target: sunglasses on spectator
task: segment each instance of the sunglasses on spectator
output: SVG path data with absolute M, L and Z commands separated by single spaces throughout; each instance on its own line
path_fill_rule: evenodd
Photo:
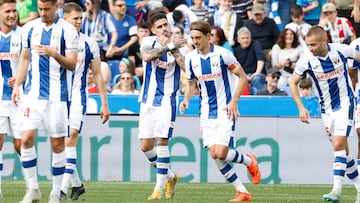
M 126 4 L 115 4 L 116 6 L 122 8 L 122 7 L 126 7 Z

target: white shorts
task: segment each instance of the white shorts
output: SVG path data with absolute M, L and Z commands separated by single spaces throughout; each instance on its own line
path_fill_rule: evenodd
M 59 101 L 36 100 L 24 99 L 23 110 L 23 122 L 21 130 L 23 131 L 37 129 L 43 129 L 46 135 L 50 135 L 52 137 L 56 138 L 63 137 L 68 135 L 68 113 L 67 102 Z
M 230 147 L 234 147 L 234 137 L 235 125 L 235 121 L 227 119 L 228 118 L 216 119 L 208 119 L 200 118 L 201 133 L 202 135 L 203 143 L 204 147 L 210 147 L 216 144 L 222 145 Z
M 138 136 L 140 139 L 147 138 L 153 138 L 157 137 L 164 138 L 171 138 L 172 136 L 175 123 L 176 113 L 176 105 L 172 106 L 169 101 L 169 104 L 163 104 L 159 107 L 151 106 L 141 103 L 140 109 L 139 122 L 139 132 Z
M 22 119 L 20 106 L 16 106 L 10 101 L 0 101 L 0 134 L 5 134 L 10 135 L 10 134 L 16 139 L 21 139 L 21 129 L 20 131 L 21 125 L 21 119 Z M 21 105 L 20 103 L 17 105 Z
M 339 110 L 335 112 L 323 114 L 321 115 L 325 128 L 325 130 L 330 139 L 331 139 L 333 135 L 340 136 L 349 136 L 351 132 L 354 125 L 354 118 L 355 112 L 353 107 L 349 107 L 345 108 L 344 107 Z
M 85 118 L 86 112 L 86 106 L 84 106 L 78 103 L 71 103 L 70 108 L 69 122 L 71 130 L 72 129 L 78 130 L 80 134 Z
M 360 128 L 360 101 L 358 97 L 357 102 L 355 113 L 355 129 Z

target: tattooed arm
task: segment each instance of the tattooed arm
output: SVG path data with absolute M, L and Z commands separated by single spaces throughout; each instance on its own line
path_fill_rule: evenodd
M 184 56 L 180 53 L 178 49 L 175 49 L 171 51 L 171 52 L 175 58 L 176 60 L 176 61 L 182 70 L 185 71 L 185 65 Z
M 163 55 L 168 51 L 171 49 L 166 45 L 158 48 L 153 48 L 150 46 L 142 47 L 140 50 L 141 55 L 142 59 L 146 62 L 152 61 L 158 58 Z

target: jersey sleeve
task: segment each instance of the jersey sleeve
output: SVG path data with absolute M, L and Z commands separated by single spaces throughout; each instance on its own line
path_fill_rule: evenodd
M 88 37 L 88 41 L 90 49 L 90 53 L 91 52 L 93 57 L 92 60 L 100 58 L 99 47 L 96 41 L 92 38 Z
M 64 28 L 65 32 L 64 36 L 65 40 L 65 44 L 66 48 L 65 50 L 76 51 L 78 50 L 79 40 L 79 35 L 75 28 L 71 25 L 69 24 L 65 24 Z

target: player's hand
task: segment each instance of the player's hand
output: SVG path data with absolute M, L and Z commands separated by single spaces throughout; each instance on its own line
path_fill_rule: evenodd
M 168 37 L 164 35 L 160 35 L 162 36 L 158 36 L 157 39 L 159 43 L 163 46 L 165 46 L 172 41 L 171 40 L 169 37 Z
M 360 23 L 360 8 L 358 8 L 354 7 L 351 13 L 351 17 L 353 17 L 355 23 Z
M 13 103 L 17 106 L 18 106 L 18 101 L 20 100 L 19 96 L 19 92 L 18 87 L 16 87 L 14 86 L 11 98 Z
M 102 124 L 106 123 L 109 119 L 110 115 L 110 112 L 108 106 L 106 105 L 107 106 L 102 106 L 100 109 L 100 117 L 102 120 Z
M 8 80 L 8 85 L 9 87 L 13 87 L 15 83 L 16 78 L 14 77 L 10 77 Z
M 224 108 L 223 109 L 223 110 L 227 110 L 228 118 L 228 119 L 232 119 L 236 120 L 236 118 L 240 117 L 240 114 L 238 110 L 237 102 L 231 102 Z
M 300 118 L 301 121 L 308 124 L 310 123 L 310 115 L 307 109 L 303 108 L 299 110 Z
M 175 48 L 180 48 L 186 45 L 187 44 L 187 40 L 185 39 L 173 39 L 172 43 L 173 42 L 175 46 Z
M 189 105 L 188 102 L 189 101 L 184 101 L 180 103 L 180 109 L 179 110 L 181 115 L 183 115 L 185 111 L 185 109 L 187 109 Z
M 47 56 L 55 57 L 58 52 L 54 49 L 49 47 L 50 46 L 40 45 L 39 45 L 37 49 L 37 53 L 40 55 Z

